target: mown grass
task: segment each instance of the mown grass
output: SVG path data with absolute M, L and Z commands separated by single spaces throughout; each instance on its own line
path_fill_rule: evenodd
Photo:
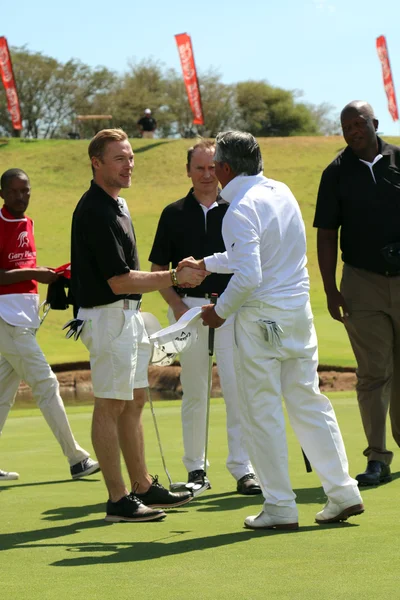
M 322 527 L 315 524 L 314 517 L 325 500 L 316 473 L 306 474 L 299 446 L 292 433 L 288 431 L 291 481 L 297 495 L 300 529 L 296 532 L 254 532 L 243 529 L 243 518 L 260 510 L 260 497 L 247 498 L 234 493 L 235 484 L 224 465 L 227 453 L 224 404 L 217 398 L 211 404 L 210 450 L 210 478 L 213 488 L 188 506 L 170 512 L 162 523 L 106 525 L 103 520 L 106 496 L 104 484 L 98 475 L 76 482 L 69 480 L 68 466 L 41 415 L 37 409 L 13 410 L 2 437 L 0 467 L 19 471 L 21 480 L 0 485 L 1 513 L 0 552 L 1 560 L 1 595 L 3 599 L 58 600 L 82 599 L 93 600 L 121 599 L 129 597 L 164 598 L 168 600 L 257 599 L 273 598 L 281 600 L 388 600 L 397 597 L 400 523 L 398 516 L 399 472 L 394 473 L 393 483 L 363 491 L 366 513 L 340 525 Z M 333 401 L 346 444 L 352 475 L 364 469 L 364 438 L 354 394 L 332 394 Z M 168 466 L 174 482 L 186 477 L 181 461 L 180 402 L 155 402 L 160 431 Z M 159 474 L 166 484 L 149 410 L 146 406 L 144 417 L 147 462 L 150 473 Z M 90 407 L 68 407 L 69 418 L 76 437 L 83 446 L 90 449 Z
M 91 176 L 87 154 L 87 141 L 57 140 L 35 141 L 28 143 L 13 140 L 8 144 L 0 146 L 0 171 L 16 166 L 26 170 L 30 177 L 33 189 L 29 214 L 34 218 L 39 265 L 57 266 L 68 261 L 71 216 L 74 208 L 82 194 L 88 187 Z M 316 196 L 321 172 L 344 145 L 341 137 L 301 138 L 276 138 L 260 140 L 265 166 L 265 174 L 288 184 L 299 201 L 307 229 L 309 266 L 311 281 L 311 295 L 320 345 L 320 362 L 329 364 L 354 365 L 354 360 L 349 343 L 341 325 L 335 322 L 327 315 L 316 256 L 315 231 L 312 226 Z M 161 209 L 167 204 L 185 195 L 189 187 L 185 169 L 186 151 L 190 143 L 186 140 L 147 140 L 133 139 L 132 144 L 135 154 L 135 168 L 132 188 L 123 192 L 132 213 L 138 241 L 142 269 L 149 269 L 148 258 Z M 55 363 L 87 359 L 87 354 L 82 344 L 65 340 L 59 327 L 70 318 L 68 313 L 51 311 L 38 335 L 39 340 L 49 361 Z M 154 312 L 162 324 L 166 324 L 165 304 L 158 293 L 146 294 L 143 310 Z M 397 138 L 388 138 L 393 142 L 398 142 Z

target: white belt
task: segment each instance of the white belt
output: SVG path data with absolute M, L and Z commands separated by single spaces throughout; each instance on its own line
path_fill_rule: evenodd
M 111 308 L 109 309 L 117 308 L 121 308 L 127 310 L 139 310 L 139 309 L 141 305 L 141 300 L 123 299 L 112 303 L 103 305 L 98 305 L 92 308 Z
M 183 298 L 188 298 L 205 299 L 211 299 L 211 294 L 207 293 L 201 296 L 193 296 L 189 295 L 186 293 L 182 294 L 180 294 L 180 297 Z

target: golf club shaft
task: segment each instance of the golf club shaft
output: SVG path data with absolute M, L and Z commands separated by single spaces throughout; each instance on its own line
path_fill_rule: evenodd
M 208 445 L 209 429 L 210 407 L 211 392 L 212 380 L 212 373 L 213 361 L 214 347 L 215 329 L 209 327 L 208 342 L 209 365 L 208 366 L 208 391 L 206 413 L 205 441 L 204 460 L 204 472 L 207 473 L 207 463 Z M 214 293 L 216 294 L 211 294 L 211 298 L 210 303 L 215 305 L 217 302 L 218 294 Z
M 165 460 L 163 451 L 159 432 L 155 413 L 151 395 L 149 386 L 146 389 L 148 401 L 150 406 L 151 411 L 155 430 L 158 443 L 164 470 L 168 479 L 170 486 L 172 485 L 172 480 L 168 471 Z
M 43 301 L 39 306 L 39 327 L 42 325 L 50 309 L 50 304 L 46 304 L 48 303 L 45 301 Z M 40 311 L 43 307 L 43 315 L 44 316 L 40 317 Z

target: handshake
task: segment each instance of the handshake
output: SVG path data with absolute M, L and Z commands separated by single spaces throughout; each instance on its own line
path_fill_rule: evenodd
M 205 266 L 204 259 L 197 260 L 192 257 L 188 257 L 179 262 L 176 271 L 177 276 L 185 270 L 190 270 L 190 276 L 194 278 L 198 277 L 199 279 L 198 283 L 193 285 L 187 283 L 178 285 L 181 287 L 194 287 L 202 282 L 206 276 L 207 276 L 211 273 L 205 270 Z M 219 327 L 224 324 L 225 319 L 219 317 L 215 310 L 215 305 L 210 303 L 202 307 L 202 315 L 203 325 L 206 325 L 213 329 Z
M 204 260 L 202 259 L 197 260 L 192 257 L 187 257 L 179 262 L 176 269 L 176 276 L 177 282 L 180 288 L 191 288 L 196 287 L 202 283 L 205 278 L 210 274 L 205 268 Z

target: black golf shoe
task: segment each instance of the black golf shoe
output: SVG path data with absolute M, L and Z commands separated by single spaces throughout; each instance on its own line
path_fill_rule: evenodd
M 359 486 L 376 486 L 380 484 L 385 483 L 392 481 L 391 471 L 389 465 L 383 462 L 375 460 L 371 460 L 367 462 L 367 467 L 364 473 L 358 474 L 356 477 Z
M 237 493 L 244 495 L 257 495 L 262 493 L 260 485 L 255 474 L 253 473 L 248 473 L 237 481 Z
M 191 486 L 192 493 L 194 497 L 198 497 L 207 490 L 211 489 L 211 485 L 206 475 L 205 471 L 200 469 L 201 470 L 196 470 L 189 472 L 188 477 L 188 486 Z
M 184 491 L 175 493 L 168 490 L 161 485 L 158 481 L 158 476 L 152 477 L 152 483 L 146 493 L 140 493 L 135 492 L 136 497 L 147 506 L 151 507 L 166 508 L 172 508 L 181 506 L 188 503 L 193 499 L 193 495 L 191 491 Z
M 118 502 L 107 501 L 106 515 L 105 520 L 109 522 L 135 522 L 158 521 L 166 517 L 165 511 L 159 510 L 155 510 L 145 505 L 132 493 L 123 497 Z

